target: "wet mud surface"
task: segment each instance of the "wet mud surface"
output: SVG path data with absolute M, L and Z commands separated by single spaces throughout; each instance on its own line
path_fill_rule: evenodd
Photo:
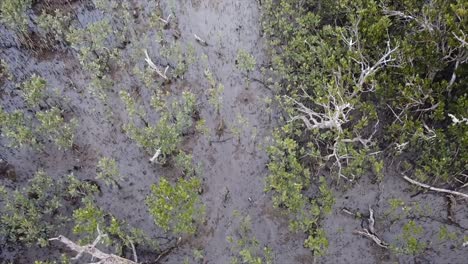
M 248 80 L 235 65 L 239 49 L 254 55 L 257 65 L 251 76 L 261 78 L 260 67 L 269 63 L 265 53 L 266 45 L 261 33 L 259 1 L 203 0 L 181 1 L 160 1 L 163 14 L 173 13 L 177 20 L 177 27 L 171 28 L 168 35 L 177 30 L 178 41 L 185 47 L 192 45 L 195 51 L 195 61 L 182 78 L 165 86 L 173 92 L 189 90 L 198 95 L 200 117 L 206 119 L 209 135 L 190 135 L 185 138 L 183 148 L 192 152 L 194 159 L 202 168 L 203 190 L 202 199 L 206 207 L 206 220 L 193 237 L 184 237 L 181 245 L 159 260 L 159 263 L 180 263 L 196 249 L 203 250 L 203 263 L 230 263 L 231 251 L 226 237 L 236 232 L 234 211 L 251 216 L 253 234 L 262 245 L 273 248 L 276 263 L 465 263 L 468 256 L 467 249 L 448 243 L 441 244 L 436 239 L 441 224 L 461 235 L 468 235 L 468 210 L 463 202 L 454 206 L 456 224 L 447 222 L 447 200 L 442 196 L 431 193 L 415 194 L 403 180 L 389 173 L 381 184 L 374 184 L 364 176 L 353 186 L 336 186 L 336 203 L 332 214 L 321 222 L 331 244 L 325 257 L 315 259 L 309 250 L 304 249 L 303 244 L 306 235 L 292 233 L 288 228 L 288 219 L 272 206 L 270 197 L 264 191 L 268 157 L 265 150 L 280 114 L 264 101 L 274 95 L 259 82 Z M 157 182 L 160 177 L 175 177 L 174 169 L 152 164 L 148 161 L 151 157 L 126 136 L 121 127 L 127 122 L 122 104 L 118 97 L 118 89 L 135 86 L 134 76 L 121 69 L 113 74 L 118 84 L 110 94 L 107 106 L 85 91 L 89 79 L 80 72 L 80 64 L 69 50 L 36 53 L 16 47 L 10 33 L 2 27 L 0 58 L 8 63 L 20 82 L 33 73 L 40 73 L 50 86 L 63 92 L 64 97 L 52 99 L 64 109 L 66 118 L 76 117 L 80 124 L 76 134 L 76 147 L 70 151 L 61 151 L 51 145 L 42 152 L 26 149 L 14 150 L 6 147 L 6 143 L 2 138 L 1 145 L 0 180 L 11 187 L 21 187 L 40 167 L 56 178 L 71 173 L 82 179 L 93 179 L 96 172 L 96 163 L 102 155 L 115 158 L 125 179 L 120 190 L 101 187 L 104 191 L 98 201 L 101 206 L 116 216 L 150 233 L 155 233 L 155 224 L 146 211 L 145 199 L 150 191 L 149 186 Z M 344 213 L 343 208 L 367 214 L 369 205 L 375 210 L 377 231 L 383 240 L 393 241 L 401 230 L 405 220 L 395 220 L 394 216 L 386 216 L 391 198 L 400 198 L 406 201 L 420 201 L 422 207 L 430 201 L 430 217 L 415 220 L 424 226 L 430 246 L 424 253 L 416 257 L 399 256 L 378 247 L 369 240 L 352 233 L 361 228 L 362 220 Z M 210 104 L 208 93 L 209 84 L 204 75 L 207 68 L 212 72 L 216 82 L 225 85 L 219 114 Z M 17 263 L 30 263 L 31 259 L 44 258 L 35 251 L 11 249 L 0 253 L 0 259 Z M 23 107 L 12 81 L 3 86 L 0 97 L 5 109 Z M 85 4 L 74 2 L 72 7 L 81 21 L 94 21 L 101 15 Z M 161 48 L 150 40 L 147 44 L 149 54 L 156 56 Z M 129 54 L 135 52 L 141 43 L 133 43 L 124 50 Z M 144 1 L 131 1 L 138 10 L 145 10 Z M 150 263 L 155 256 L 142 254 L 141 259 Z M 194 34 L 206 41 L 207 46 L 197 42 Z M 141 55 L 136 63 L 141 66 L 146 63 Z M 59 254 L 61 250 L 51 247 L 50 254 Z M 142 99 L 150 92 L 140 89 Z

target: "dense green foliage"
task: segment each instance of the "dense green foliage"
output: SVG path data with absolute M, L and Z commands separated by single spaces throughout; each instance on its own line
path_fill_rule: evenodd
M 194 126 L 193 117 L 196 111 L 196 99 L 195 95 L 187 91 L 182 93 L 182 99 L 176 99 L 171 102 L 169 100 L 170 98 L 154 95 L 151 100 L 151 104 L 160 114 L 159 119 L 156 124 L 152 124 L 147 121 L 149 115 L 138 106 L 138 102 L 133 99 L 128 92 L 121 91 L 120 96 L 125 105 L 128 114 L 131 121 L 124 126 L 124 129 L 131 139 L 136 141 L 139 146 L 152 155 L 159 149 L 163 157 L 177 153 L 180 147 L 182 136 L 190 130 Z
M 432 184 L 459 184 L 467 170 L 468 148 L 467 117 L 468 113 L 466 88 L 468 84 L 467 74 L 468 49 L 466 32 L 468 27 L 468 3 L 464 1 L 433 0 L 429 1 L 361 1 L 339 0 L 332 1 L 266 0 L 263 27 L 271 48 L 273 69 L 280 78 L 276 84 L 280 94 L 277 99 L 283 107 L 285 125 L 277 131 L 274 140 L 275 144 L 269 151 L 271 158 L 267 189 L 274 190 L 273 200 L 276 206 L 285 207 L 297 218 L 297 212 L 307 203 L 304 194 L 318 174 L 327 173 L 334 179 L 344 179 L 352 182 L 371 170 L 379 180 L 383 176 L 382 172 L 385 167 L 383 156 L 410 158 L 404 162 L 404 173 L 411 174 L 420 180 Z M 308 239 L 305 243 L 315 250 L 314 240 Z M 317 234 L 323 233 L 317 230 L 311 232 Z
M 70 222 L 69 218 L 66 211 L 67 207 L 75 204 L 82 198 L 97 191 L 95 186 L 89 184 L 78 180 L 72 175 L 63 178 L 62 180 L 56 181 L 42 171 L 38 171 L 34 177 L 25 188 L 20 190 L 10 191 L 5 188 L 1 187 L 1 191 L 2 205 L 0 210 L 1 214 L 0 229 L 1 237 L 5 238 L 8 243 L 17 243 L 21 245 L 30 245 L 37 244 L 44 247 L 48 244 L 47 239 L 57 234 L 58 228 L 65 225 Z
M 10 146 L 17 148 L 24 147 L 41 148 L 45 140 L 52 141 L 60 149 L 71 149 L 75 136 L 75 132 L 78 122 L 74 117 L 69 120 L 65 120 L 62 110 L 55 106 L 50 106 L 44 101 L 47 97 L 47 83 L 45 79 L 33 73 L 31 77 L 18 86 L 21 90 L 20 94 L 26 105 L 32 109 L 33 115 L 26 109 L 16 109 L 10 112 L 5 111 L 2 106 L 0 109 L 0 128 L 4 137 L 8 138 L 10 142 Z M 47 105 L 46 109 L 40 108 L 41 104 Z
M 32 0 L 2 0 L 0 3 L 0 21 L 5 24 L 12 29 L 17 30 L 23 33 L 27 31 L 28 27 L 29 19 L 26 13 L 26 11 L 30 8 L 32 4 Z
M 415 154 L 411 162 L 420 180 L 450 182 L 463 172 L 467 155 L 466 121 L 454 122 L 452 116 L 460 120 L 467 117 L 466 76 L 467 47 L 464 42 L 464 33 L 468 24 L 466 5 L 463 1 L 431 1 L 427 3 L 423 1 L 332 1 L 328 4 L 319 5 L 317 1 L 284 1 L 277 5 L 268 2 L 268 15 L 277 19 L 266 19 L 265 28 L 274 49 L 274 65 L 283 78 L 280 84 L 287 95 L 284 100 L 288 110 L 288 121 L 301 120 L 294 123 L 296 127 L 307 127 L 307 133 L 301 134 L 293 129 L 297 139 L 308 144 L 304 151 L 314 164 L 328 164 L 340 176 L 353 179 L 363 173 L 362 169 L 374 159 L 370 153 L 390 146 L 392 154 L 399 152 Z

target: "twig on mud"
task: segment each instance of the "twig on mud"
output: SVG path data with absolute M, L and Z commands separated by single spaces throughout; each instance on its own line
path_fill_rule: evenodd
M 166 25 L 168 25 L 170 23 L 170 19 L 172 16 L 172 14 L 171 14 L 165 19 L 164 19 L 160 17 L 159 18 L 160 21 L 162 22 Z
M 194 34 L 193 34 L 197 42 L 198 42 L 202 45 L 204 46 L 208 46 L 208 44 L 205 40 L 201 39 L 198 35 Z
M 129 241 L 132 249 L 134 260 L 134 262 L 138 263 L 138 257 L 136 251 L 136 249 L 133 242 L 131 241 Z
M 356 229 L 353 233 L 361 235 L 366 237 L 372 240 L 379 246 L 383 248 L 388 248 L 388 244 L 383 241 L 380 239 L 375 235 L 371 233 L 370 233 L 368 229 L 363 229 L 363 231 L 357 230 Z
M 160 76 L 164 79 L 166 80 L 168 79 L 166 74 L 169 68 L 169 66 L 166 67 L 163 74 L 150 58 L 146 49 L 144 51 L 146 56 L 145 60 L 152 69 Z
M 356 234 L 361 235 L 370 239 L 373 241 L 379 246 L 383 248 L 388 248 L 389 245 L 378 237 L 375 233 L 374 223 L 375 225 L 374 213 L 373 209 L 369 206 L 369 216 L 368 220 L 369 224 L 368 228 L 364 228 L 361 230 L 356 230 L 352 233 Z
M 351 211 L 350 209 L 344 207 L 340 210 L 346 214 L 352 216 L 356 218 L 361 218 L 361 216 L 359 212 L 357 213 Z
M 369 221 L 369 229 L 370 233 L 374 234 L 375 232 L 374 223 L 375 225 L 374 212 L 370 206 L 369 207 L 369 214 L 370 212 Z
M 433 187 L 429 185 L 422 183 L 419 182 L 410 178 L 405 175 L 403 175 L 403 178 L 407 181 L 411 183 L 420 187 L 428 189 L 432 191 L 446 193 L 454 195 L 459 196 L 466 198 L 468 198 L 468 195 L 463 193 L 458 192 L 446 189 L 439 188 Z
M 450 222 L 454 222 L 455 224 L 455 215 L 453 209 L 454 205 L 456 204 L 456 200 L 454 196 L 452 195 L 448 195 L 446 196 L 447 200 L 447 218 Z
M 157 258 L 155 259 L 153 263 L 158 263 L 160 259 L 168 254 L 173 250 L 178 247 L 178 246 L 180 243 L 182 238 L 180 237 L 179 237 L 175 244 L 171 247 L 170 247 L 159 254 Z
M 215 143 L 223 143 L 228 141 L 234 138 L 232 137 L 227 138 L 222 140 L 210 140 L 209 142 L 210 144 Z
M 265 82 L 256 78 L 252 78 L 254 77 L 250 78 L 251 81 L 257 82 L 263 85 L 264 88 L 272 92 L 273 92 L 273 89 L 268 86 Z

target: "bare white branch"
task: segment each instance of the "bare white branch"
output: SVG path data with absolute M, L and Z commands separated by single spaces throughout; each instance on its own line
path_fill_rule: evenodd
M 342 130 L 341 125 L 349 121 L 347 116 L 351 110 L 354 109 L 350 103 L 344 103 L 340 97 L 341 102 L 337 103 L 337 97 L 330 94 L 329 99 L 329 105 L 319 104 L 323 109 L 323 113 L 317 112 L 307 107 L 303 104 L 289 97 L 298 107 L 297 110 L 304 114 L 293 117 L 290 121 L 291 122 L 298 119 L 302 120 L 308 129 L 335 129 L 341 132 Z
M 396 51 L 397 51 L 398 47 L 396 47 L 392 49 L 389 42 L 387 42 L 387 49 L 385 54 L 383 54 L 381 58 L 375 63 L 371 66 L 367 64 L 367 63 L 363 61 L 359 62 L 361 65 L 361 71 L 362 69 L 357 85 L 359 86 L 358 87 L 362 88 L 365 82 L 368 77 L 374 74 L 381 68 L 391 62 L 395 61 L 395 58 L 392 58 L 392 54 Z
M 376 243 L 379 246 L 383 248 L 388 248 L 389 245 L 378 237 L 375 233 L 375 229 L 374 224 L 375 226 L 374 212 L 370 205 L 369 208 L 369 218 L 368 220 L 369 224 L 369 228 L 363 228 L 361 232 L 361 230 L 355 230 L 354 233 L 357 234 L 361 235 L 370 239 Z
M 198 42 L 202 45 L 204 46 L 208 46 L 208 43 L 197 35 L 195 34 L 193 34 L 197 42 Z
M 138 263 L 138 257 L 136 251 L 136 249 L 133 242 L 131 240 L 129 241 L 132 248 L 133 255 L 134 259 L 134 262 Z
M 466 40 L 466 36 L 464 32 L 460 32 L 462 33 L 462 37 L 461 37 L 457 35 L 453 32 L 451 33 L 454 35 L 455 39 L 456 39 L 461 43 L 461 47 L 468 46 L 468 42 Z
M 166 74 L 169 67 L 170 66 L 167 66 L 163 74 L 159 69 L 154 63 L 149 56 L 147 50 L 145 49 L 144 51 L 146 56 L 145 61 L 147 62 L 151 69 L 152 69 L 160 76 L 164 79 L 166 80 L 168 79 Z
M 152 163 L 156 161 L 157 161 L 157 160 L 161 153 L 161 148 L 158 148 L 154 155 L 153 156 L 150 160 L 151 163 L 152 161 Z
M 379 246 L 383 248 L 388 248 L 388 244 L 383 241 L 375 235 L 369 232 L 369 230 L 365 229 L 361 230 L 363 231 L 357 230 L 355 230 L 354 233 L 357 234 L 361 235 L 370 239 L 376 243 Z
M 411 183 L 420 187 L 428 189 L 432 191 L 438 192 L 447 193 L 458 196 L 465 197 L 463 198 L 468 198 L 468 194 L 466 194 L 455 191 L 439 188 L 433 187 L 429 185 L 422 183 L 419 182 L 408 177 L 404 175 L 403 174 L 403 178 L 407 181 Z
M 85 253 L 91 255 L 92 257 L 101 260 L 96 263 L 107 264 L 136 264 L 138 263 L 118 256 L 113 254 L 109 254 L 105 253 L 98 249 L 96 247 L 100 240 L 106 235 L 101 233 L 99 229 L 98 230 L 99 235 L 92 244 L 84 245 L 86 246 L 81 246 L 72 241 L 64 236 L 61 235 L 55 238 L 48 239 L 51 241 L 58 241 L 64 244 L 69 248 L 74 251 L 78 253 L 73 259 L 78 259 Z
M 452 114 L 448 114 L 448 116 L 452 119 L 453 125 L 458 125 L 456 124 L 464 123 L 468 124 L 468 118 L 462 117 L 461 118 L 461 119 L 458 118 Z
M 170 14 L 166 19 L 160 18 L 158 19 L 166 25 L 168 25 L 170 22 L 170 20 L 172 16 L 172 14 Z

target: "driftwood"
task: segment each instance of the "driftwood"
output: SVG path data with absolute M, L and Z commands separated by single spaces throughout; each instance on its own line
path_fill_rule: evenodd
M 161 148 L 157 149 L 157 150 L 153 156 L 150 160 L 151 163 L 157 162 L 158 160 L 158 158 L 161 154 Z
M 408 177 L 404 175 L 403 174 L 403 178 L 407 181 L 411 183 L 420 187 L 428 189 L 432 191 L 446 193 L 454 195 L 459 196 L 466 198 L 468 198 L 468 195 L 463 193 L 446 189 L 439 188 L 433 187 L 429 185 L 422 183 L 419 182 Z
M 74 251 L 78 253 L 73 259 L 76 260 L 80 258 L 83 254 L 87 254 L 91 255 L 94 259 L 98 259 L 99 261 L 93 263 L 96 264 L 137 264 L 137 258 L 136 251 L 132 243 L 132 247 L 135 261 L 129 260 L 113 254 L 107 254 L 96 248 L 97 245 L 102 238 L 107 235 L 101 233 L 99 229 L 98 230 L 99 235 L 92 244 L 84 245 L 86 246 L 81 246 L 77 244 L 71 240 L 61 235 L 55 238 L 48 239 L 51 241 L 59 241 L 64 244 L 69 248 Z
M 195 40 L 203 46 L 208 46 L 208 43 L 197 35 L 195 34 L 193 34 L 195 38 Z
M 147 50 L 146 49 L 144 50 L 145 56 L 145 60 L 148 64 L 150 68 L 154 70 L 159 76 L 166 80 L 168 80 L 167 74 L 166 76 L 169 66 L 167 66 L 163 72 L 159 69 L 151 59 L 148 54 Z
M 389 245 L 378 237 L 375 233 L 374 223 L 375 225 L 374 213 L 373 209 L 369 206 L 369 211 L 370 215 L 368 220 L 369 224 L 368 228 L 364 228 L 361 230 L 355 230 L 353 233 L 360 235 L 361 235 L 370 239 L 376 243 L 379 246 L 383 248 L 388 248 Z

